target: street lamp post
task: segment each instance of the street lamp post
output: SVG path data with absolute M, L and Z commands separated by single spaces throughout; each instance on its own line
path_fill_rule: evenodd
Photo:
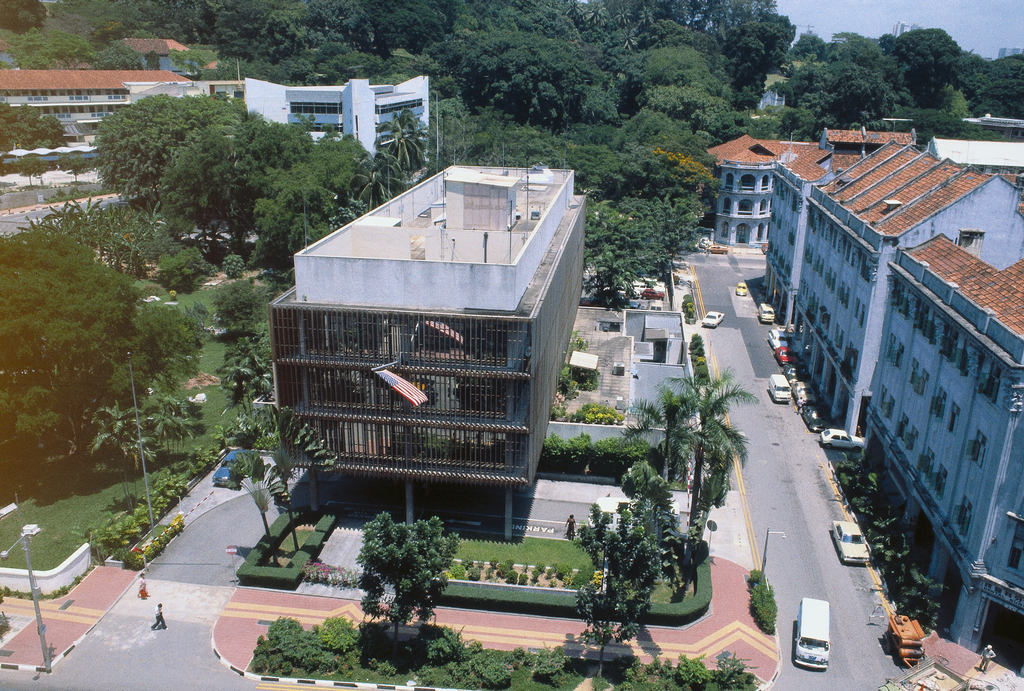
M 24 550 L 31 594 L 33 601 L 38 633 L 42 651 L 44 672 L 51 673 L 51 659 L 45 636 L 45 626 L 42 621 L 39 603 L 39 592 L 31 563 L 30 548 L 30 538 L 38 534 L 41 530 L 36 523 L 22 526 L 21 535 L 11 548 L 0 553 L 0 559 L 6 561 L 12 548 L 20 542 Z
M 766 578 L 765 573 L 769 538 L 773 534 L 781 535 L 783 539 L 786 539 L 786 534 L 782 531 L 771 531 L 769 526 L 766 532 L 765 545 L 763 552 L 761 568 L 762 578 Z
M 146 466 L 138 407 L 135 389 L 131 352 L 129 351 L 127 355 L 129 365 L 136 421 L 139 444 L 140 456 L 144 477 L 144 481 L 147 497 L 147 504 L 151 531 L 155 531 L 155 524 L 150 495 Z

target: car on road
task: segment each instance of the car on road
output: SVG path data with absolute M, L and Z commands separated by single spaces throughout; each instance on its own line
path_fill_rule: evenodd
M 664 291 L 657 290 L 652 288 L 645 288 L 641 293 L 641 298 L 647 300 L 665 300 L 665 295 Z
M 234 463 L 238 455 L 249 452 L 245 449 L 237 449 L 229 452 L 221 461 L 213 475 L 213 485 L 216 487 L 225 487 L 231 485 L 231 467 Z
M 848 521 L 832 521 L 832 537 L 839 554 L 841 562 L 845 564 L 867 564 L 869 560 L 869 547 L 856 523 Z
M 820 444 L 828 448 L 841 449 L 863 449 L 865 445 L 865 440 L 860 437 L 850 435 L 843 430 L 839 429 L 824 429 L 820 435 Z
M 798 381 L 793 387 L 794 398 L 802 401 L 806 404 L 813 404 L 817 403 L 817 397 L 811 385 L 806 382 L 802 382 Z
M 781 346 L 775 349 L 775 358 L 780 365 L 785 365 L 790 363 L 795 360 L 795 356 L 791 352 L 788 347 Z
M 736 287 L 736 296 L 748 296 L 748 288 L 745 282 L 739 282 Z
M 768 342 L 773 351 L 782 346 L 789 347 L 788 335 L 780 329 L 771 329 L 768 333 Z
M 725 315 L 720 312 L 708 312 L 702 321 L 702 327 L 715 328 L 724 320 Z
M 805 424 L 810 431 L 816 433 L 820 432 L 827 428 L 827 419 L 821 410 L 812 404 L 804 404 L 801 408 L 801 416 Z

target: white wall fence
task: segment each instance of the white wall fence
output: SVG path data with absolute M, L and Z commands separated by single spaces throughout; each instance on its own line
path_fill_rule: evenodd
M 89 567 L 91 559 L 89 543 L 85 543 L 58 567 L 45 571 L 33 570 L 37 585 L 43 594 L 48 594 L 58 590 L 63 587 L 71 585 L 78 576 L 85 574 Z M 18 592 L 29 593 L 30 589 L 28 571 L 23 569 L 0 568 L 0 587 L 6 587 Z M 23 548 L 19 544 L 14 547 L 19 550 Z

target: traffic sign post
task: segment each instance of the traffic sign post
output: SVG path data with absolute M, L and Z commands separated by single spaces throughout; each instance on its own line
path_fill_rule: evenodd
M 230 545 L 226 547 L 226 553 L 231 556 L 232 571 L 236 573 L 235 577 L 237 581 L 237 570 L 235 559 L 235 555 L 237 554 L 238 547 L 234 545 Z
M 709 532 L 713 535 L 709 536 L 708 545 L 710 554 L 711 538 L 718 528 L 717 524 L 714 520 L 710 519 L 706 522 L 706 526 Z

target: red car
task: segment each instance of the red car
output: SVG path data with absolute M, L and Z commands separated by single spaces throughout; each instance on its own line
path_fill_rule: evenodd
M 775 358 L 780 365 L 783 365 L 791 363 L 795 361 L 796 357 L 790 350 L 788 347 L 780 346 L 775 351 Z
M 663 291 L 659 291 L 652 288 L 645 288 L 641 294 L 641 298 L 647 300 L 661 300 L 665 299 L 665 294 Z

